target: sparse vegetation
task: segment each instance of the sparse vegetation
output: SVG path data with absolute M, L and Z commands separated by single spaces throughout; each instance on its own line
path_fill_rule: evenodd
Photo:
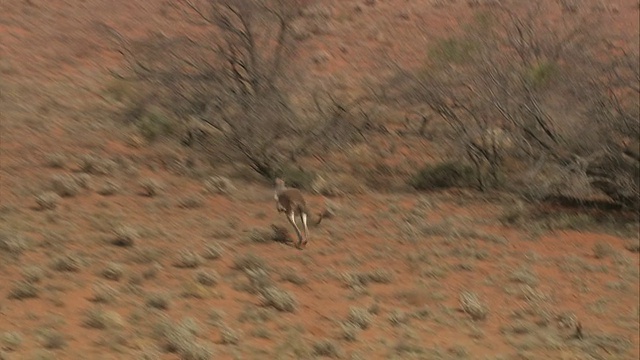
M 241 256 L 236 257 L 234 260 L 234 268 L 238 270 L 262 270 L 268 268 L 266 261 L 262 258 L 252 253 L 248 253 L 248 254 Z
M 135 242 L 139 236 L 137 230 L 131 227 L 127 226 L 118 226 L 113 230 L 114 234 L 111 240 L 112 244 L 117 246 L 128 247 L 133 246 Z
M 595 244 L 593 248 L 594 257 L 598 259 L 602 259 L 610 256 L 614 254 L 615 252 L 613 248 L 610 244 L 600 241 Z
M 38 332 L 38 337 L 40 342 L 45 349 L 53 350 L 60 349 L 64 348 L 67 344 L 66 338 L 64 334 L 56 330 L 52 329 L 45 329 Z
M 4 232 L 0 232 L 0 252 L 15 256 L 17 256 L 21 254 L 29 248 L 29 243 L 26 238 L 20 235 L 16 234 L 11 234 Z
M 223 194 L 227 195 L 235 191 L 235 187 L 229 179 L 225 177 L 221 176 L 212 176 L 205 180 L 204 184 L 206 191 L 212 194 Z
M 79 157 L 79 164 L 80 170 L 84 173 L 88 174 L 101 175 L 108 175 L 114 172 L 117 168 L 117 164 L 113 160 L 101 157 L 97 155 L 91 154 L 86 154 Z
M 51 153 L 46 156 L 46 158 L 45 162 L 47 166 L 52 168 L 61 169 L 65 167 L 68 162 L 68 158 L 65 154 L 59 153 Z
M 116 182 L 109 180 L 105 182 L 98 188 L 97 193 L 104 196 L 111 196 L 117 194 L 120 190 L 120 184 L 119 186 Z
M 314 355 L 332 358 L 341 358 L 344 356 L 342 350 L 337 343 L 331 340 L 325 339 L 314 342 L 312 346 Z
M 357 340 L 358 335 L 361 330 L 361 328 L 357 325 L 349 321 L 348 321 L 341 324 L 341 331 L 342 329 L 341 337 L 345 340 L 351 342 L 353 342 Z
M 104 284 L 98 284 L 93 287 L 93 296 L 91 299 L 92 301 L 100 303 L 112 303 L 117 299 L 119 295 L 119 291 L 112 287 L 108 285 Z
M 37 266 L 31 265 L 33 266 L 28 266 L 22 269 L 22 275 L 25 280 L 26 281 L 30 283 L 39 283 L 45 276 L 45 271 L 39 267 Z
M 81 270 L 85 261 L 83 258 L 76 254 L 67 254 L 59 255 L 54 257 L 51 263 L 51 268 L 57 271 L 64 272 L 77 272 Z
M 203 253 L 203 258 L 210 260 L 214 260 L 220 258 L 222 255 L 224 251 L 223 247 L 216 243 L 209 243 L 211 244 L 207 244 Z
M 198 194 L 190 194 L 192 195 L 187 195 L 178 199 L 177 204 L 178 202 L 178 207 L 185 209 L 192 209 L 202 207 L 205 201 L 205 199 L 202 195 Z
M 170 300 L 168 294 L 164 293 L 152 293 L 154 294 L 149 294 L 146 298 L 145 302 L 147 306 L 157 309 L 165 310 L 169 308 Z
M 351 307 L 349 310 L 347 321 L 355 325 L 361 329 L 367 329 L 370 325 L 373 319 L 373 317 L 368 309 L 357 307 Z
M 3 350 L 14 351 L 18 349 L 21 345 L 23 341 L 23 337 L 20 333 L 15 331 L 5 332 L 0 335 L 0 343 Z
M 474 293 L 465 291 L 461 293 L 459 299 L 462 310 L 467 314 L 474 320 L 483 320 L 487 318 L 488 314 L 488 308 L 479 300 L 478 296 Z
M 240 333 L 237 331 L 227 327 L 226 327 L 221 330 L 221 337 L 220 342 L 223 344 L 230 344 L 234 345 L 239 343 L 240 341 Z
M 119 328 L 123 326 L 123 320 L 121 316 L 116 312 L 111 310 L 105 310 L 99 307 L 93 308 L 87 311 L 84 322 L 84 325 L 88 327 L 98 329 L 102 329 Z
M 249 240 L 256 243 L 266 243 L 274 241 L 274 236 L 272 232 L 267 230 L 259 229 L 252 229 L 249 233 Z
M 387 284 L 392 282 L 393 278 L 392 274 L 387 270 L 381 269 L 377 269 L 370 272 L 356 272 L 343 274 L 343 279 L 346 285 L 350 287 L 355 289 L 367 286 L 370 283 L 378 283 Z
M 262 301 L 264 306 L 270 306 L 280 311 L 285 312 L 294 312 L 297 306 L 297 302 L 294 298 L 290 293 L 286 291 L 273 286 L 268 286 L 270 287 L 261 288 L 259 292 Z
M 51 180 L 51 188 L 53 192 L 62 197 L 72 197 L 77 195 L 80 191 L 81 187 L 78 181 L 78 178 L 70 175 L 59 174 L 52 177 Z
M 38 297 L 40 291 L 39 287 L 31 282 L 27 281 L 16 281 L 13 285 L 9 291 L 8 298 L 11 299 L 21 300 L 24 299 L 34 298 Z
M 418 190 L 433 190 L 454 187 L 470 187 L 475 185 L 476 181 L 476 175 L 472 167 L 466 165 L 458 162 L 453 161 L 440 163 L 435 165 L 427 165 L 418 172 L 411 181 L 411 185 Z
M 145 196 L 152 197 L 153 197 L 159 194 L 162 190 L 164 186 L 157 180 L 155 179 L 146 179 L 141 181 L 139 185 L 142 189 L 142 190 L 141 194 Z
M 195 273 L 195 280 L 199 283 L 206 286 L 212 286 L 216 285 L 219 281 L 220 276 L 219 275 L 215 270 L 201 270 Z
M 60 201 L 61 197 L 55 192 L 51 191 L 47 191 L 38 195 L 36 198 L 36 202 L 40 210 L 54 210 L 58 205 Z
M 125 273 L 125 269 L 124 266 L 118 263 L 111 262 L 107 264 L 107 265 L 101 272 L 102 277 L 109 280 L 118 281 L 123 277 Z
M 143 7 L 93 0 L 69 8 L 54 0 L 15 2 L 2 6 L 9 32 L 0 64 L 0 277 L 0 360 L 103 357 L 129 359 L 351 359 L 638 358 L 640 265 L 637 214 L 639 153 L 637 29 L 639 7 L 635 0 L 621 0 L 606 5 L 581 1 L 454 0 L 412 1 L 227 0 L 149 1 Z M 304 192 L 311 218 L 311 242 L 301 250 L 291 245 L 296 236 L 274 203 L 273 185 L 276 175 Z M 314 226 L 318 213 L 327 215 L 321 226 Z
M 203 264 L 203 260 L 201 256 L 195 252 L 188 250 L 183 250 L 178 253 L 178 257 L 174 264 L 176 267 L 183 268 L 196 268 Z
M 212 348 L 208 345 L 198 341 L 197 336 L 199 332 L 199 326 L 193 319 L 185 318 L 179 323 L 174 323 L 168 320 L 164 320 L 156 325 L 155 330 L 156 337 L 162 349 L 165 351 L 178 354 L 182 359 L 205 360 L 210 359 L 213 354 Z

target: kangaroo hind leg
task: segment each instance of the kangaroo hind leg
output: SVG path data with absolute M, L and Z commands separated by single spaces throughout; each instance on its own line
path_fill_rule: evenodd
M 301 232 L 299 228 L 295 222 L 295 216 L 293 211 L 292 211 L 287 214 L 287 218 L 291 224 L 294 228 L 298 237 L 298 242 L 296 246 L 296 247 L 300 248 L 300 244 L 301 245 L 303 240 Z

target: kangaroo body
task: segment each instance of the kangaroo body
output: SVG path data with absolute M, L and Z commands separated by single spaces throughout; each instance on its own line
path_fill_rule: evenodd
M 284 180 L 277 178 L 275 182 L 275 193 L 274 198 L 276 202 L 276 207 L 278 212 L 284 212 L 288 220 L 295 230 L 298 237 L 298 242 L 296 245 L 299 249 L 302 245 L 306 245 L 308 241 L 308 219 L 310 216 L 306 202 L 300 190 L 286 187 Z M 302 223 L 304 234 L 304 238 L 303 235 L 295 220 L 298 216 Z M 322 218 L 322 215 L 317 223 L 319 224 Z

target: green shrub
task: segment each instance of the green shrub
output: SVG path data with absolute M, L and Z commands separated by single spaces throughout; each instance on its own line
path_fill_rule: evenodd
M 451 37 L 443 40 L 436 41 L 434 45 L 429 50 L 429 57 L 432 61 L 440 63 L 448 64 L 452 63 L 457 64 L 462 64 L 470 60 L 475 50 L 474 44 L 468 40 Z
M 415 189 L 422 190 L 440 189 L 454 187 L 466 187 L 475 186 L 477 177 L 475 170 L 470 166 L 459 162 L 451 161 L 446 161 L 434 165 L 430 164 L 420 169 L 416 175 L 412 178 L 410 183 Z
M 147 140 L 152 141 L 158 139 L 159 137 L 171 135 L 174 131 L 174 124 L 170 118 L 159 109 L 151 109 L 140 118 L 136 124 L 140 132 Z
M 280 177 L 284 179 L 288 187 L 291 187 L 306 190 L 312 190 L 312 185 L 316 177 L 315 173 L 304 170 L 300 168 L 289 167 L 285 167 L 278 172 Z

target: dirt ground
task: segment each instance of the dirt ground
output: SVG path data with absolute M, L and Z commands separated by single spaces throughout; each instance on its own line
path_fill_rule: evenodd
M 370 192 L 327 199 L 306 194 L 314 212 L 330 207 L 336 214 L 312 229 L 309 247 L 301 251 L 284 242 L 272 239 L 272 225 L 288 228 L 285 218 L 276 212 L 269 185 L 236 181 L 226 195 L 212 191 L 204 181 L 178 173 L 187 155 L 178 145 L 169 143 L 143 144 L 133 131 L 111 117 L 117 102 L 106 92 L 123 60 L 106 29 L 106 25 L 133 39 L 155 33 L 168 35 L 195 31 L 172 2 L 157 0 L 141 2 L 30 0 L 0 2 L 0 327 L 0 359 L 309 359 L 325 357 L 352 359 L 636 359 L 640 356 L 638 223 L 615 222 L 621 226 L 591 226 L 596 215 L 559 211 L 550 218 L 532 218 L 532 209 L 501 194 L 483 195 L 465 191 L 385 194 Z M 328 18 L 326 28 L 301 46 L 298 65 L 308 67 L 310 76 L 344 79 L 365 77 L 389 59 L 375 54 L 386 53 L 410 66 L 422 62 L 429 39 L 454 31 L 472 12 L 474 1 L 327 1 L 319 12 Z M 613 35 L 638 41 L 638 1 L 589 2 L 592 10 L 605 12 Z M 319 54 L 327 61 L 314 62 Z

